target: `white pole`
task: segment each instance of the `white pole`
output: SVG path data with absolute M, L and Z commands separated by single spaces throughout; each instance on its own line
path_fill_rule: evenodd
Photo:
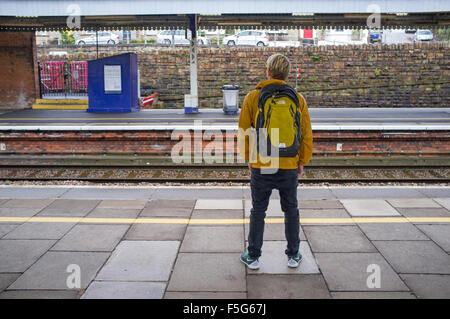
M 185 96 L 185 113 L 198 112 L 198 84 L 197 69 L 198 65 L 197 56 L 197 15 L 189 15 L 191 36 L 190 39 L 190 95 L 187 96 L 187 102 Z
M 191 96 L 192 106 L 191 104 L 192 109 L 194 109 L 198 107 L 198 82 L 197 69 L 198 65 L 197 54 L 198 53 L 197 46 L 197 39 L 193 37 L 191 37 L 190 44 L 190 82 Z
M 220 30 L 218 26 L 217 27 L 217 45 L 219 49 L 220 47 Z

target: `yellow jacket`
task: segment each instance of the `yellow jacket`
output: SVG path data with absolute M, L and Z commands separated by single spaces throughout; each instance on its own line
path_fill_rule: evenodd
M 248 93 L 244 100 L 240 114 L 239 123 L 239 132 L 238 136 L 239 140 L 239 148 L 240 156 L 248 162 L 250 160 L 249 151 L 249 137 L 243 134 L 243 131 L 245 131 L 252 127 L 255 127 L 256 116 L 258 105 L 259 91 L 258 89 L 270 84 L 286 84 L 286 82 L 278 79 L 271 79 L 259 83 L 256 88 Z M 301 142 L 299 150 L 299 154 L 296 157 L 288 158 L 279 157 L 278 168 L 283 169 L 295 169 L 300 165 L 308 164 L 312 155 L 312 151 L 313 141 L 311 125 L 308 109 L 306 101 L 302 95 L 298 94 L 301 116 Z M 253 167 L 258 168 L 271 166 L 260 159 L 258 154 L 255 162 L 251 162 Z

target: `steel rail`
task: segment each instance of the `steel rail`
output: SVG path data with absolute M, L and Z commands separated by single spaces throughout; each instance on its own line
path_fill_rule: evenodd
M 180 183 L 184 184 L 201 183 L 249 183 L 250 177 L 214 177 L 210 176 L 200 177 L 160 177 L 161 173 L 156 177 L 137 177 L 140 175 L 129 173 L 128 176 L 133 175 L 132 177 L 115 177 L 111 174 L 103 173 L 102 177 L 89 177 L 89 170 L 103 170 L 113 172 L 119 170 L 171 170 L 186 171 L 193 170 L 198 173 L 202 171 L 208 172 L 213 171 L 213 173 L 221 170 L 225 172 L 230 172 L 247 169 L 246 165 L 214 165 L 192 164 L 177 165 L 169 164 L 147 165 L 129 165 L 113 164 L 111 165 L 99 164 L 0 164 L 0 169 L 25 170 L 34 170 L 45 169 L 58 170 L 59 172 L 53 173 L 54 177 L 44 176 L 33 176 L 40 172 L 27 172 L 27 176 L 0 176 L 0 181 L 83 181 L 97 183 Z M 352 178 L 336 176 L 336 177 L 319 178 L 303 177 L 299 178 L 299 182 L 307 184 L 316 183 L 385 183 L 394 182 L 417 183 L 448 183 L 450 178 L 444 176 L 440 176 L 439 173 L 432 170 L 443 169 L 449 169 L 450 165 L 365 165 L 320 165 L 308 166 L 308 170 L 316 171 L 319 170 L 330 170 L 330 176 L 334 175 L 332 170 L 341 170 L 343 169 L 357 172 L 359 170 L 386 170 L 390 171 L 403 170 L 428 170 L 432 177 L 414 177 L 410 176 L 400 177 L 358 177 Z M 71 169 L 78 170 L 83 170 L 83 174 L 69 174 L 69 176 L 61 177 L 63 171 Z

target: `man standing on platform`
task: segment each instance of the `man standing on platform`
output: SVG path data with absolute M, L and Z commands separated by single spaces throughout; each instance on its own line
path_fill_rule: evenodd
M 283 54 L 274 54 L 267 59 L 266 66 L 266 72 L 267 80 L 261 82 L 245 97 L 239 119 L 239 145 L 240 155 L 248 162 L 251 175 L 251 189 L 252 203 L 247 251 L 242 254 L 240 260 L 251 269 L 256 269 L 260 267 L 259 260 L 263 243 L 264 221 L 272 189 L 278 189 L 280 197 L 281 208 L 285 216 L 285 234 L 287 242 L 286 254 L 288 259 L 287 265 L 294 268 L 298 266 L 302 258 L 299 248 L 300 244 L 300 228 L 297 196 L 298 176 L 303 175 L 304 165 L 308 164 L 312 155 L 312 133 L 307 104 L 305 98 L 285 83 L 290 71 L 290 61 Z

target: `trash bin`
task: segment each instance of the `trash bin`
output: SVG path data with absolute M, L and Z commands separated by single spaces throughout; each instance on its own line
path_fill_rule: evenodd
M 235 114 L 238 112 L 239 104 L 239 86 L 235 85 L 225 85 L 222 87 L 223 95 L 223 110 L 225 114 Z

